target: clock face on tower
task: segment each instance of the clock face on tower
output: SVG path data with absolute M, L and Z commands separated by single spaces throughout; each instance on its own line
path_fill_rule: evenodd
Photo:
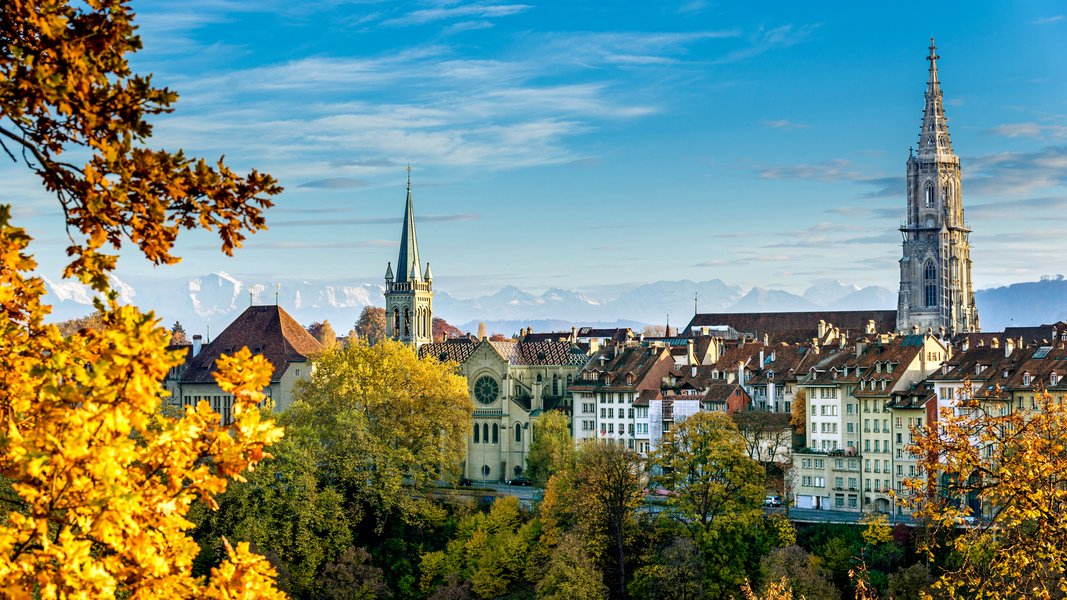
M 475 382 L 474 389 L 474 394 L 477 401 L 484 405 L 488 405 L 495 402 L 499 394 L 499 386 L 495 379 L 489 376 L 482 376 Z

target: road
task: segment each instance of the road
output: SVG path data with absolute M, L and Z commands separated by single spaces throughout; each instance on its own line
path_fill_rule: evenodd
M 523 505 L 530 506 L 543 498 L 543 490 L 535 487 L 521 486 L 511 486 L 500 483 L 488 483 L 475 482 L 469 487 L 451 488 L 468 492 L 484 491 L 487 497 L 509 495 L 517 497 Z M 807 523 L 838 523 L 842 524 L 857 523 L 871 513 L 863 513 L 847 511 L 804 509 L 791 507 L 788 516 L 792 522 Z M 662 496 L 648 496 L 638 509 L 644 512 L 658 513 L 667 510 Z M 915 525 L 914 520 L 906 516 L 888 515 L 890 525 L 900 523 L 911 526 Z M 768 514 L 785 514 L 785 508 L 764 508 Z M 450 487 L 442 483 L 441 488 Z

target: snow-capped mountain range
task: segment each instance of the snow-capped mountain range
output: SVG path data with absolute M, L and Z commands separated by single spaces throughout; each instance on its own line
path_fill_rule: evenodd
M 601 294 L 556 288 L 535 295 L 509 285 L 495 293 L 475 298 L 458 298 L 438 288 L 434 301 L 435 314 L 465 330 L 476 330 L 478 321 L 486 321 L 490 329 L 508 333 L 522 324 L 559 327 L 569 324 L 663 324 L 669 315 L 673 327 L 685 326 L 694 312 L 694 301 L 699 312 L 770 312 L 827 309 L 836 310 L 895 309 L 896 293 L 877 285 L 861 288 L 834 280 L 820 280 L 799 295 L 783 290 L 757 287 L 747 290 L 716 279 L 708 281 L 658 281 Z M 220 272 L 183 280 L 150 279 L 129 281 L 112 280 L 122 300 L 156 312 L 168 324 L 179 320 L 188 332 L 221 332 L 249 303 L 268 304 L 277 301 L 302 324 L 328 320 L 340 334 L 354 325 L 364 305 L 384 306 L 383 285 L 361 281 L 320 281 L 284 280 L 279 283 L 248 280 Z M 977 300 L 984 330 L 1000 329 L 1007 325 L 1033 325 L 1067 319 L 1067 283 L 1061 279 L 1047 279 L 977 292 Z M 93 294 L 79 282 L 46 280 L 47 301 L 53 305 L 53 321 L 79 317 L 91 312 Z

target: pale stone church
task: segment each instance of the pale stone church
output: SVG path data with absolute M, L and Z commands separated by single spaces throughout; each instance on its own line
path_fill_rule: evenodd
M 962 202 L 960 160 L 952 151 L 938 73 L 936 48 L 932 37 L 928 55 L 929 75 L 925 95 L 925 103 L 917 153 L 910 153 L 907 163 L 907 216 L 900 228 L 903 238 L 903 256 L 900 262 L 900 287 L 897 314 L 897 330 L 903 332 L 924 331 L 954 335 L 979 331 L 980 327 L 972 286 L 969 235 L 971 230 L 965 223 Z

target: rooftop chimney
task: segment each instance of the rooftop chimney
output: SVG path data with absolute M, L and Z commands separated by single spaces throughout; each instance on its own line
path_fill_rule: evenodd
M 198 334 L 192 337 L 192 355 L 193 357 L 197 356 L 200 352 L 202 347 L 202 336 Z

